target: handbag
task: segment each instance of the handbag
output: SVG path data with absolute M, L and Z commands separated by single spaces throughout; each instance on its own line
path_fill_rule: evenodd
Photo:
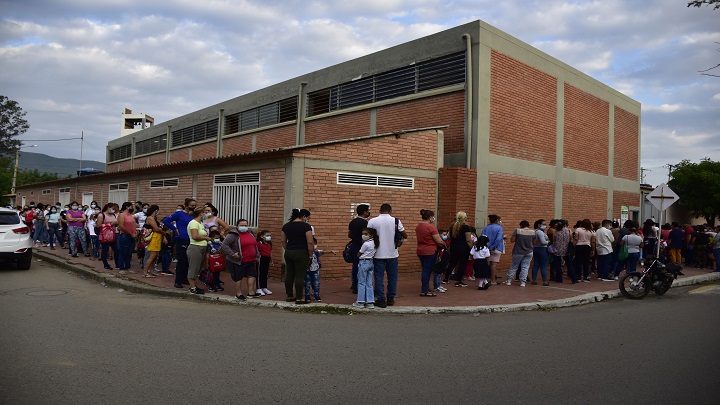
M 618 254 L 618 260 L 621 261 L 626 261 L 629 255 L 627 243 L 627 237 L 626 235 L 623 239 L 626 243 L 620 247 L 620 250 Z
M 114 243 L 116 238 L 116 235 L 114 231 L 113 226 L 109 223 L 103 223 L 100 228 L 99 237 L 100 242 L 105 244 Z

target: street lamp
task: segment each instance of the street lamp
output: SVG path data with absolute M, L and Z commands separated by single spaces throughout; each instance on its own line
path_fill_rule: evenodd
M 20 150 L 24 148 L 26 148 L 37 147 L 38 145 L 22 145 L 16 149 L 15 157 L 15 161 L 14 172 L 12 181 L 11 194 L 15 195 L 16 185 L 17 173 L 19 161 Z

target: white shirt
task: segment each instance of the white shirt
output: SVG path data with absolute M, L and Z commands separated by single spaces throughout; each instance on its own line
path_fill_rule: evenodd
M 399 255 L 396 247 L 395 246 L 395 218 L 388 214 L 380 214 L 379 216 L 369 220 L 367 227 L 370 228 L 375 229 L 378 235 L 380 244 L 375 255 L 375 259 L 388 259 L 397 258 Z M 398 221 L 398 231 L 405 231 L 404 227 L 400 221 Z
M 605 255 L 609 254 L 613 252 L 612 246 L 614 242 L 614 237 L 611 231 L 604 227 L 600 227 L 596 232 L 596 249 L 598 255 Z
M 488 248 L 484 247 L 479 250 L 476 246 L 473 246 L 470 252 L 470 255 L 475 259 L 482 259 L 486 258 L 490 256 L 490 252 Z
M 373 259 L 376 253 L 376 249 L 374 243 L 375 242 L 371 239 L 369 240 L 364 242 L 359 251 L 360 255 L 359 259 Z
M 97 221 L 92 219 L 88 219 L 86 225 L 87 223 L 86 228 L 88 231 L 90 236 L 97 236 L 95 230 L 96 225 Z

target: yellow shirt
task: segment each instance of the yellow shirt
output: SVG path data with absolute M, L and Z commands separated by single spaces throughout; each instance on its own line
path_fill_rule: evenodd
M 204 228 L 203 224 L 193 219 L 188 223 L 187 230 L 188 235 L 190 238 L 190 244 L 200 246 L 207 247 L 207 241 L 203 240 L 197 241 L 192 236 L 191 229 L 198 229 L 198 236 L 203 237 L 207 236 L 207 233 Z

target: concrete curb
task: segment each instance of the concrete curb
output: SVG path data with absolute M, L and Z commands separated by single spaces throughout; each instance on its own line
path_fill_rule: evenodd
M 501 305 L 431 307 L 399 306 L 388 307 L 384 309 L 360 309 L 344 304 L 321 304 L 315 303 L 299 306 L 293 303 L 263 299 L 240 302 L 231 297 L 223 296 L 193 295 L 182 289 L 170 289 L 152 286 L 139 281 L 106 274 L 98 273 L 85 265 L 70 263 L 55 256 L 34 251 L 34 255 L 49 263 L 103 284 L 110 287 L 118 287 L 130 292 L 152 294 L 159 296 L 194 300 L 211 303 L 268 308 L 276 308 L 300 312 L 339 313 L 348 314 L 359 313 L 382 314 L 468 314 L 501 313 L 540 310 L 548 310 L 583 305 L 607 300 L 621 296 L 619 289 L 584 294 L 570 298 L 539 302 Z M 720 279 L 720 273 L 713 272 L 708 274 L 680 278 L 673 283 L 673 287 L 689 286 Z

